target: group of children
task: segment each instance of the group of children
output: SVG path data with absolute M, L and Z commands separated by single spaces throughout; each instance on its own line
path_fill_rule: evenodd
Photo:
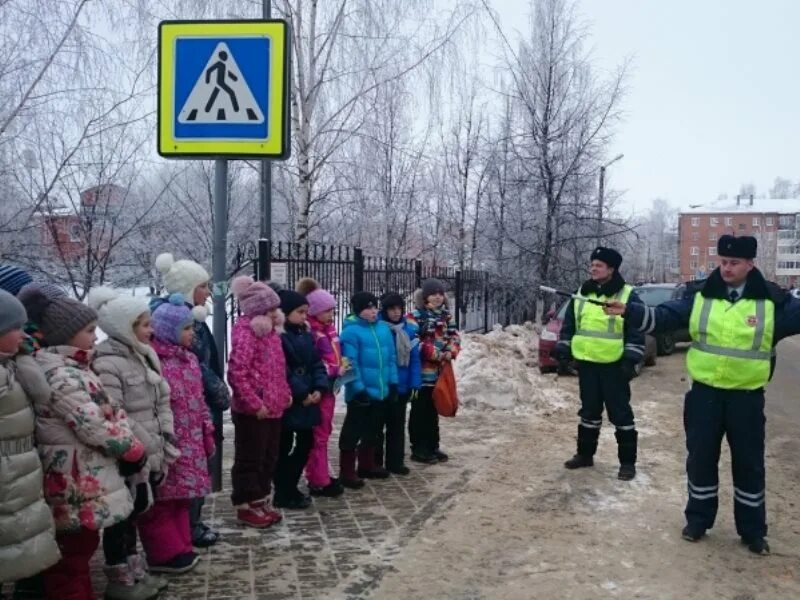
M 233 390 L 232 419 L 235 429 L 235 454 L 232 474 L 233 500 L 240 523 L 259 528 L 268 527 L 282 519 L 276 508 L 303 509 L 311 505 L 311 496 L 339 497 L 345 490 L 364 487 L 364 478 L 380 479 L 410 473 L 404 462 L 406 407 L 411 402 L 409 430 L 412 460 L 427 464 L 448 460 L 439 447 L 438 417 L 432 398 L 441 363 L 455 359 L 459 350 L 459 335 L 447 306 L 443 283 L 427 279 L 418 293 L 416 310 L 406 316 L 404 298 L 396 293 L 385 294 L 381 300 L 367 292 L 357 292 L 351 299 L 352 313 L 344 320 L 341 336 L 334 325 L 337 299 L 312 279 L 302 279 L 295 290 L 277 289 L 243 275 L 231 283 L 242 314 L 233 325 L 228 380 Z M 332 432 L 336 393 L 343 385 L 346 414 L 339 437 L 339 477 L 331 475 L 327 449 Z M 299 482 L 304 469 L 310 496 L 299 490 Z
M 82 600 L 94 597 L 88 564 L 102 540 L 108 584 L 105 598 L 125 600 L 155 599 L 168 583 L 156 574 L 189 572 L 200 560 L 193 548 L 213 545 L 220 536 L 200 520 L 203 499 L 211 490 L 209 463 L 218 458 L 223 413 L 230 405 L 235 432 L 232 500 L 240 523 L 262 529 L 282 520 L 277 508 L 304 509 L 312 502 L 298 487 L 304 469 L 310 495 L 335 497 L 364 485 L 363 479 L 409 474 L 404 462 L 406 404 L 411 403 L 409 432 L 413 460 L 426 464 L 448 459 L 439 447 L 438 417 L 431 397 L 442 362 L 456 359 L 460 338 L 446 304 L 444 285 L 427 279 L 415 297 L 416 309 L 406 316 L 403 296 L 355 293 L 340 337 L 334 325 L 336 299 L 311 279 L 301 280 L 295 292 L 239 276 L 231 284 L 241 312 L 232 329 L 227 386 L 203 308 L 210 294 L 208 273 L 197 263 L 166 254 L 156 260 L 167 295 L 149 302 L 103 287 L 90 291 L 88 305 L 70 298 L 57 286 L 35 282 L 16 267 L 0 266 L 0 462 L 0 582 L 16 581 L 15 596 Z M 332 430 L 336 394 L 343 384 L 347 409 L 339 439 L 340 477 L 330 475 L 327 449 Z M 95 345 L 98 325 L 108 338 Z

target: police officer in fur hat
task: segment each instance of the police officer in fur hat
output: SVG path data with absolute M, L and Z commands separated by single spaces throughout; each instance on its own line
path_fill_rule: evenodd
M 685 298 L 652 307 L 614 302 L 607 309 L 608 314 L 622 316 L 641 331 L 660 333 L 688 327 L 693 341 L 687 355 L 687 368 L 694 384 L 685 396 L 684 419 L 688 453 L 687 465 L 688 501 L 685 511 L 686 523 L 681 536 L 691 542 L 699 541 L 714 524 L 718 506 L 718 464 L 722 436 L 727 436 L 731 452 L 734 492 L 734 513 L 737 532 L 750 551 L 760 555 L 769 553 L 766 524 L 764 447 L 765 443 L 764 389 L 771 377 L 774 368 L 776 344 L 783 338 L 800 333 L 800 301 L 765 278 L 754 265 L 758 243 L 754 237 L 723 235 L 718 242 L 719 267 L 687 293 Z
M 573 299 L 568 307 L 554 354 L 559 361 L 577 360 L 581 403 L 576 453 L 564 466 L 569 469 L 593 466 L 593 457 L 597 449 L 604 405 L 611 423 L 615 426 L 620 465 L 618 479 L 629 480 L 635 478 L 638 435 L 630 402 L 630 381 L 635 375 L 635 367 L 643 358 L 645 350 L 645 335 L 629 326 L 625 319 L 605 314 L 602 305 Z M 597 247 L 591 254 L 590 279 L 583 283 L 578 293 L 584 298 L 599 301 L 641 302 L 631 286 L 627 284 L 619 272 L 623 257 L 613 248 Z

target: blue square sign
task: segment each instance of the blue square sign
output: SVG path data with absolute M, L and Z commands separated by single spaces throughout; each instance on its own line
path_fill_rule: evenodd
M 173 127 L 175 139 L 262 140 L 269 137 L 269 91 L 270 39 L 262 36 L 244 37 L 204 37 L 182 36 L 175 39 L 174 56 L 175 87 L 174 94 Z

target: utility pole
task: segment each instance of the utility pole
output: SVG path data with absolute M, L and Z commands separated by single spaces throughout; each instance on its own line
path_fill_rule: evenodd
M 259 238 L 267 241 L 266 247 L 271 247 L 272 233 L 272 179 L 271 160 L 267 159 L 261 160 L 260 183 L 260 229 Z M 261 280 L 266 280 L 270 278 L 270 261 L 259 256 L 259 267 L 258 278 Z M 271 0 L 262 0 L 262 19 L 267 20 L 271 18 Z M 259 244 L 260 249 L 264 247 L 264 244 Z
M 600 167 L 599 182 L 598 209 L 598 219 L 596 231 L 596 245 L 600 246 L 603 235 L 603 222 L 604 200 L 605 174 L 607 167 L 616 162 L 624 157 L 624 154 L 619 154 L 606 164 Z

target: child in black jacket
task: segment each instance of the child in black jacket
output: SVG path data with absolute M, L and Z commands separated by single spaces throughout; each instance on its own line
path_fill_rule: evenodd
M 285 331 L 282 335 L 282 344 L 286 360 L 287 377 L 292 393 L 292 406 L 284 413 L 279 456 L 274 479 L 275 489 L 273 505 L 280 508 L 303 509 L 310 506 L 312 500 L 298 490 L 298 483 L 313 444 L 313 427 L 320 423 L 321 417 L 319 405 L 323 393 L 329 390 L 329 382 L 326 369 L 316 349 L 314 340 L 306 324 L 308 303 L 305 297 L 291 290 L 281 290 L 279 294 L 281 301 L 281 308 L 286 316 Z

